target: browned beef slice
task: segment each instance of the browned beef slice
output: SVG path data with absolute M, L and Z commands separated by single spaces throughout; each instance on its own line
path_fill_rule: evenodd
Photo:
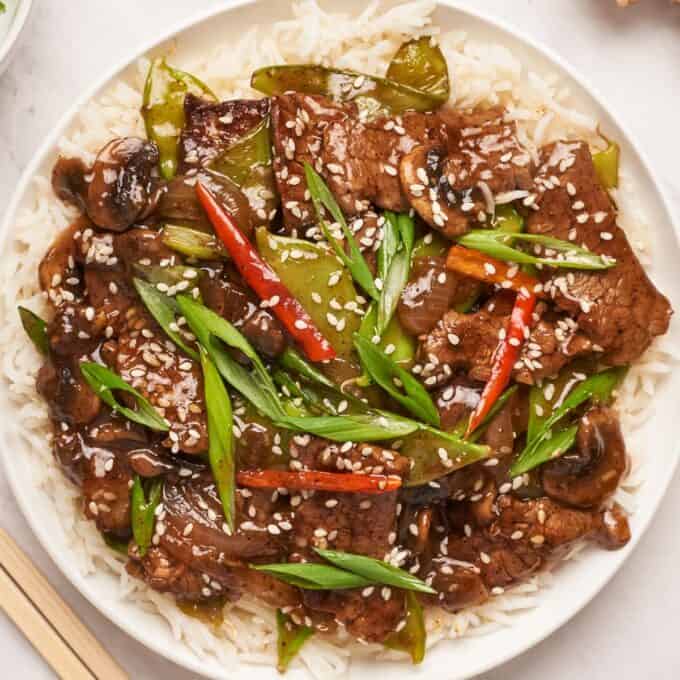
M 185 125 L 180 136 L 179 147 L 179 172 L 184 173 L 191 168 L 206 166 L 245 134 L 259 124 L 269 112 L 269 99 L 251 100 L 233 100 L 217 103 L 204 100 L 191 94 L 187 94 L 184 105 L 185 113 Z
M 268 311 L 260 307 L 254 293 L 245 286 L 233 267 L 218 265 L 208 267 L 206 276 L 201 277 L 200 288 L 205 304 L 237 327 L 255 347 L 260 352 L 270 357 L 278 356 L 285 349 L 286 341 L 283 329 L 279 320 Z
M 160 508 L 158 512 L 153 543 L 162 547 L 176 559 L 218 578 L 231 566 L 244 566 L 251 562 L 277 562 L 283 557 L 289 531 L 290 517 L 282 504 L 278 505 L 271 501 L 271 492 L 239 490 L 236 497 L 236 530 L 231 534 L 225 522 L 221 503 L 211 473 L 195 466 L 180 469 L 177 473 L 168 475 L 165 480 Z
M 116 370 L 123 379 L 141 392 L 166 419 L 171 427 L 167 444 L 175 454 L 181 451 L 192 454 L 197 454 L 207 449 L 207 430 L 202 373 L 199 364 L 187 356 L 173 344 L 147 312 L 139 307 L 132 307 L 126 315 L 126 323 L 117 339 Z
M 617 263 L 615 267 L 600 272 L 580 271 L 552 273 L 547 288 L 557 305 L 575 317 L 580 329 L 603 351 L 603 360 L 616 365 L 631 363 L 643 353 L 654 337 L 666 332 L 672 311 L 668 300 L 655 288 L 633 252 L 624 233 L 616 224 L 615 208 L 605 189 L 599 183 L 587 143 L 578 142 L 557 142 L 542 149 L 539 169 L 536 178 L 538 210 L 529 217 L 527 228 L 530 233 L 545 234 L 565 240 L 570 240 L 595 252 L 614 258 Z
M 465 370 L 471 379 L 485 381 L 489 379 L 495 350 L 499 343 L 499 336 L 507 326 L 512 302 L 504 295 L 495 297 L 476 313 L 462 314 L 452 310 L 448 311 L 433 330 L 421 342 L 419 352 L 421 359 L 429 364 L 432 374 L 437 375 L 446 364 L 453 369 Z M 523 346 L 519 362 L 515 365 L 515 379 L 522 383 L 531 384 L 543 377 L 553 375 L 575 357 L 590 352 L 592 348 L 590 342 L 567 317 L 560 317 L 547 312 L 544 304 L 537 307 L 537 314 L 544 315 L 534 325 L 528 340 Z M 423 375 L 427 381 L 428 375 L 424 370 Z
M 323 612 L 333 615 L 335 621 L 347 628 L 348 632 L 355 637 L 371 642 L 382 642 L 395 630 L 405 615 L 405 600 L 403 592 L 387 587 L 374 586 L 364 590 L 330 591 L 302 591 L 304 603 L 312 613 Z
M 446 126 L 448 142 L 423 143 L 402 159 L 400 169 L 400 177 L 408 201 L 426 222 L 451 239 L 467 231 L 473 222 L 486 222 L 491 216 L 496 196 L 515 189 L 529 189 L 532 185 L 529 167 L 530 156 L 517 140 L 515 123 L 506 119 L 506 111 L 500 106 L 488 110 L 467 112 L 443 109 L 438 113 Z
M 397 211 L 408 210 L 409 204 L 403 194 L 398 170 L 402 158 L 417 146 L 445 138 L 437 115 L 411 112 L 397 116 L 380 118 L 363 124 L 354 116 L 332 123 L 325 129 L 321 155 L 323 174 L 345 214 L 353 215 L 367 208 L 367 203 L 372 203 L 383 209 Z
M 288 233 L 314 221 L 314 210 L 307 187 L 304 172 L 304 163 L 316 164 L 322 147 L 324 130 L 331 122 L 342 120 L 357 113 L 355 105 L 342 106 L 320 96 L 292 93 L 273 97 L 271 105 L 275 178 L 282 205 L 284 224 Z M 316 169 L 322 169 L 320 165 Z
M 397 310 L 400 322 L 405 331 L 413 335 L 419 335 L 429 332 L 451 307 L 468 300 L 479 288 L 479 284 L 471 279 L 457 275 L 447 269 L 444 257 L 427 256 L 418 258 L 414 261 L 408 283 L 402 292 Z

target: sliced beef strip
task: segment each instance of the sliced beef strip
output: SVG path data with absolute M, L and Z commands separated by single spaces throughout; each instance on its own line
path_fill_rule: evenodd
M 185 125 L 180 136 L 179 147 L 179 170 L 182 174 L 193 168 L 204 167 L 212 161 L 262 121 L 269 113 L 269 99 L 251 100 L 233 100 L 218 102 L 207 101 L 190 93 L 185 96 L 184 106 L 185 114 Z
M 256 295 L 244 285 L 236 271 L 229 265 L 209 264 L 202 269 L 207 275 L 200 278 L 200 289 L 205 304 L 237 327 L 261 354 L 274 358 L 283 352 L 287 343 L 283 328 L 278 319 L 267 310 L 260 307 Z
M 451 307 L 466 302 L 480 288 L 479 284 L 471 279 L 457 275 L 446 268 L 446 261 L 444 257 L 427 256 L 417 258 L 412 265 L 409 281 L 402 292 L 397 310 L 398 317 L 402 327 L 406 332 L 417 336 L 429 332 Z
M 574 317 L 580 329 L 602 353 L 603 361 L 617 366 L 635 361 L 647 348 L 653 338 L 666 332 L 672 311 L 669 302 L 655 287 L 646 274 L 621 229 L 617 226 L 615 208 L 607 192 L 599 183 L 588 146 L 585 142 L 555 142 L 541 150 L 540 163 L 535 180 L 537 190 L 536 211 L 528 218 L 527 229 L 529 233 L 548 235 L 584 246 L 595 252 L 616 259 L 616 266 L 603 271 L 552 272 L 545 288 L 554 298 L 557 305 Z
M 291 93 L 273 97 L 271 106 L 274 158 L 273 162 L 277 187 L 281 198 L 284 226 L 287 232 L 302 235 L 301 228 L 315 221 L 315 213 L 305 179 L 304 162 L 310 163 L 323 173 L 319 158 L 323 142 L 324 129 L 333 122 L 343 120 L 358 113 L 354 104 L 343 106 L 321 96 L 298 93 Z
M 149 314 L 140 307 L 131 307 L 126 316 L 126 323 L 117 339 L 116 370 L 123 379 L 142 393 L 171 425 L 167 444 L 175 454 L 181 451 L 191 454 L 197 454 L 207 450 L 207 430 L 202 373 L 199 364 L 187 356 L 171 342 Z
M 408 112 L 401 115 L 380 118 L 367 122 L 362 122 L 355 117 L 348 117 L 341 121 L 333 122 L 325 129 L 321 154 L 322 171 L 344 214 L 351 215 L 361 212 L 369 202 L 385 210 L 404 211 L 410 206 L 403 193 L 399 173 L 399 169 L 402 158 L 418 146 L 434 141 L 444 141 L 445 135 L 437 114 Z
M 511 585 L 534 571 L 579 539 L 592 540 L 609 549 L 621 547 L 629 540 L 630 534 L 626 517 L 618 506 L 602 511 L 586 511 L 567 508 L 545 497 L 523 501 L 506 494 L 498 496 L 495 506 L 496 517 L 490 525 L 484 528 L 476 528 L 471 514 L 462 531 L 451 532 L 439 545 L 439 556 L 423 577 L 443 588 L 437 598 L 444 608 L 455 610 L 466 604 L 467 596 L 461 598 L 461 592 L 471 590 L 481 598 L 486 590 L 494 594 Z M 461 588 L 454 587 L 455 567 L 464 569 Z M 474 579 L 474 574 L 478 574 L 481 580 Z
M 166 476 L 152 544 L 160 546 L 176 559 L 218 579 L 224 576 L 231 567 L 244 567 L 253 562 L 278 562 L 284 557 L 290 531 L 290 513 L 282 501 L 272 501 L 272 492 L 239 489 L 236 495 L 235 531 L 230 533 L 225 521 L 221 503 L 210 471 L 194 465 L 188 465 Z
M 450 369 L 466 371 L 470 379 L 484 381 L 489 379 L 494 353 L 504 330 L 507 326 L 512 303 L 511 296 L 496 295 L 478 311 L 471 314 L 462 314 L 452 310 L 447 312 L 432 331 L 423 339 L 419 347 L 419 356 L 431 370 L 421 373 L 427 384 L 435 385 L 444 365 Z M 538 305 L 535 315 L 540 318 L 535 323 L 528 340 L 522 347 L 520 358 L 515 367 L 514 376 L 517 381 L 527 384 L 532 384 L 544 377 L 553 375 L 574 358 L 592 352 L 592 344 L 569 318 L 550 313 L 545 305 Z M 434 380 L 427 381 L 434 375 Z
M 518 143 L 515 122 L 507 120 L 507 112 L 501 106 L 486 110 L 466 112 L 443 108 L 438 114 L 446 126 L 448 144 L 440 140 L 430 143 L 423 142 L 402 159 L 399 169 L 401 182 L 409 203 L 428 224 L 449 238 L 453 238 L 464 233 L 476 222 L 486 223 L 493 214 L 496 197 L 502 200 L 502 194 L 518 189 L 527 190 L 532 188 L 529 153 Z

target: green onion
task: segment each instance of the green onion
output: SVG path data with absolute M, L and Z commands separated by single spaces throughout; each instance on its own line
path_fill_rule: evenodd
M 411 254 L 414 246 L 415 238 L 415 223 L 413 217 L 407 213 L 401 213 L 397 216 L 397 220 L 402 241 L 407 252 Z
M 285 582 L 303 589 L 312 590 L 334 590 L 360 588 L 371 585 L 372 581 L 361 576 L 339 568 L 325 564 L 309 563 L 286 563 L 284 564 L 250 565 L 252 569 L 270 574 Z
M 606 370 L 589 377 L 572 390 L 560 406 L 554 410 L 550 417 L 543 423 L 535 437 L 529 441 L 510 470 L 510 475 L 514 477 L 523 474 L 540 463 L 535 463 L 537 452 L 544 441 L 550 439 L 552 428 L 568 414 L 588 400 L 605 401 L 610 398 L 613 391 L 625 375 L 627 368 L 615 368 Z
M 218 260 L 227 257 L 227 253 L 213 234 L 183 226 L 167 224 L 163 227 L 162 234 L 163 243 L 170 248 L 188 257 L 205 260 Z
M 361 555 L 332 550 L 314 549 L 319 555 L 336 566 L 364 578 L 373 583 L 388 585 L 406 590 L 432 594 L 437 592 L 421 580 L 408 572 L 383 561 Z
M 600 255 L 569 242 L 543 235 L 518 233 L 512 234 L 498 230 L 472 230 L 458 239 L 458 244 L 484 253 L 502 261 L 508 261 L 520 264 L 530 264 L 588 270 L 599 270 L 611 268 L 616 264 L 615 259 Z M 509 245 L 510 241 L 522 241 L 541 245 L 548 249 L 557 251 L 559 257 L 537 257 Z
M 417 430 L 420 426 L 417 422 L 395 415 L 380 411 L 374 411 L 363 414 L 353 414 L 337 416 L 287 417 L 276 424 L 305 433 L 309 433 L 335 441 L 341 442 L 352 441 L 383 441 L 403 437 Z
M 32 311 L 22 306 L 18 306 L 18 310 L 23 328 L 40 353 L 46 356 L 49 352 L 49 341 L 46 330 L 47 326 L 46 322 Z
M 518 385 L 512 385 L 501 394 L 493 405 L 484 419 L 471 435 L 469 441 L 474 442 L 478 441 L 488 427 L 491 421 L 502 409 L 511 397 L 518 389 Z M 451 433 L 456 436 L 463 438 L 467 430 L 469 419 L 463 419 L 456 424 Z
M 567 452 L 575 443 L 578 430 L 578 425 L 573 425 L 560 430 L 555 433 L 549 432 L 544 439 L 543 437 L 539 442 L 532 450 L 530 455 L 523 459 L 522 465 L 518 474 L 522 474 Z M 510 473 L 513 474 L 514 466 Z
M 127 558 L 128 554 L 128 542 L 121 540 L 110 534 L 103 531 L 101 534 L 104 541 L 109 548 L 123 557 Z
M 296 373 L 312 382 L 316 383 L 334 390 L 338 389 L 336 384 L 328 378 L 305 359 L 292 347 L 287 347 L 279 358 L 280 365 L 285 368 Z
M 406 592 L 406 599 L 407 610 L 406 617 L 406 625 L 400 630 L 389 635 L 384 643 L 387 648 L 406 652 L 410 654 L 413 664 L 419 664 L 424 660 L 427 636 L 422 606 L 414 592 Z
M 235 461 L 234 457 L 232 408 L 228 393 L 217 369 L 205 350 L 201 348 L 201 364 L 203 372 L 209 444 L 208 453 L 211 470 L 216 483 L 218 494 L 222 503 L 226 523 L 230 530 L 234 531 L 235 513 Z
M 155 511 L 160 501 L 163 484 L 162 478 L 154 478 L 151 484 L 148 501 L 145 494 L 140 477 L 136 474 L 133 484 L 131 494 L 131 518 L 133 535 L 139 549 L 139 553 L 143 557 L 150 546 L 154 530 L 155 516 Z
M 419 419 L 436 427 L 440 426 L 440 420 L 438 412 L 429 394 L 418 380 L 409 372 L 400 367 L 370 341 L 355 333 L 354 342 L 362 364 L 373 380 L 395 400 Z
M 384 281 L 387 276 L 390 265 L 399 248 L 401 241 L 401 235 L 399 229 L 398 219 L 396 214 L 387 210 L 384 214 L 383 235 L 377 254 L 377 264 L 378 276 Z
M 287 669 L 290 663 L 297 654 L 308 638 L 314 634 L 314 629 L 307 626 L 295 624 L 290 617 L 278 609 L 276 614 L 277 626 L 277 669 L 280 673 L 284 673 Z
M 136 291 L 153 317 L 172 341 L 194 360 L 199 360 L 198 353 L 186 343 L 177 327 L 176 317 L 179 310 L 176 300 L 160 292 L 155 285 L 134 277 L 133 281 Z
M 344 216 L 333 195 L 320 175 L 314 170 L 310 164 L 305 163 L 305 170 L 306 180 L 322 231 L 338 257 L 348 269 L 355 280 L 371 298 L 378 300 L 380 295 L 375 285 L 373 277 L 354 237 L 345 220 Z M 341 228 L 345 239 L 349 247 L 349 256 L 345 252 L 341 243 L 334 238 L 323 215 L 324 206 Z
M 148 427 L 157 431 L 169 431 L 169 426 L 167 422 L 150 403 L 145 397 L 114 372 L 103 365 L 92 362 L 82 362 L 80 366 L 81 373 L 89 385 L 98 396 L 115 411 L 132 421 Z M 114 390 L 131 394 L 134 398 L 138 407 L 136 411 L 120 404 L 116 399 L 113 393 Z

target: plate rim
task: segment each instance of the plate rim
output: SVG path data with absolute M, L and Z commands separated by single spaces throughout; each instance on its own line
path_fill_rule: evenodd
M 34 152 L 12 194 L 0 227 L 0 244 L 4 243 L 11 225 L 16 219 L 18 207 L 39 167 L 54 150 L 61 136 L 85 105 L 139 59 L 162 44 L 210 19 L 237 9 L 273 0 L 226 0 L 173 23 L 169 28 L 151 38 L 141 40 L 93 81 L 59 118 Z M 514 39 L 540 54 L 574 80 L 582 91 L 603 109 L 623 134 L 648 177 L 661 207 L 676 237 L 680 242 L 680 218 L 674 215 L 665 184 L 661 182 L 639 140 L 620 118 L 617 110 L 606 104 L 606 99 L 595 86 L 563 57 L 542 41 L 489 12 L 463 5 L 457 0 L 437 0 L 436 5 L 451 8 L 470 18 L 481 21 L 493 29 Z M 37 540 L 59 570 L 77 591 L 108 620 L 146 648 L 181 667 L 205 677 L 212 677 L 201 665 L 201 659 L 184 645 L 163 649 L 153 638 L 138 630 L 121 615 L 110 608 L 107 602 L 98 599 L 74 564 L 70 564 L 53 549 L 30 510 L 28 501 L 22 492 L 3 444 L 0 451 L 6 478 L 23 516 Z M 673 450 L 665 479 L 650 502 L 648 514 L 642 521 L 620 557 L 593 591 L 584 599 L 575 600 L 576 604 L 568 606 L 552 619 L 548 626 L 528 636 L 526 640 L 511 646 L 486 661 L 481 661 L 472 672 L 458 677 L 462 680 L 498 667 L 539 644 L 562 627 L 593 600 L 620 570 L 637 546 L 657 513 L 680 462 L 680 441 Z M 20 0 L 26 9 L 19 25 L 18 35 L 23 27 L 33 4 L 32 0 Z M 16 34 L 5 53 L 0 52 L 0 65 L 16 42 Z M 0 425 L 4 440 L 4 426 Z

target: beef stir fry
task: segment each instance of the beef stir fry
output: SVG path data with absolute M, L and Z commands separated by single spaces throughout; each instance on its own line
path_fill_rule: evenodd
M 204 83 L 159 61 L 152 63 L 143 109 L 148 138 L 114 138 L 100 150 L 91 168 L 77 158 L 59 158 L 53 170 L 53 189 L 59 198 L 80 208 L 81 216 L 56 238 L 40 265 L 39 279 L 51 309 L 47 323 L 21 309 L 25 328 L 45 357 L 36 385 L 49 407 L 56 460 L 82 492 L 84 512 L 112 545 L 124 546 L 128 572 L 184 605 L 222 604 L 250 592 L 279 611 L 280 635 L 306 635 L 344 629 L 357 638 L 408 651 L 416 663 L 424 653 L 423 607 L 437 606 L 453 612 L 482 602 L 556 560 L 577 540 L 589 540 L 606 549 L 620 548 L 631 538 L 625 511 L 612 500 L 629 464 L 616 410 L 616 389 L 629 366 L 669 327 L 670 303 L 650 281 L 617 222 L 616 207 L 608 192 L 617 168 L 579 139 L 556 141 L 534 153 L 521 144 L 514 121 L 503 107 L 469 111 L 449 107 L 446 63 L 428 38 L 403 45 L 385 79 L 311 65 L 271 67 L 254 73 L 253 84 L 266 98 L 220 102 Z

